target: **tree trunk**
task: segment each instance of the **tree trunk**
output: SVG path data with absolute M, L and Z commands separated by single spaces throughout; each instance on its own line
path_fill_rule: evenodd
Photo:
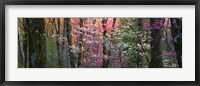
M 104 28 L 103 34 L 103 38 L 104 36 L 103 41 L 103 55 L 106 56 L 106 49 L 107 51 L 106 46 L 106 37 L 107 39 L 106 34 L 107 33 L 105 24 L 107 23 L 107 19 L 105 18 L 104 17 L 102 21 L 103 25 L 103 30 Z M 104 57 L 103 59 L 103 63 L 102 67 L 105 68 L 107 68 L 109 64 L 109 60 L 106 60 Z
M 78 34 L 80 35 L 78 44 L 79 48 L 78 59 L 78 66 L 79 68 L 82 64 L 81 63 L 82 55 L 83 49 L 82 51 L 83 38 L 82 40 L 83 34 Z M 80 28 L 84 27 L 83 26 L 83 19 L 80 18 Z M 83 33 L 82 29 L 81 28 L 79 32 L 82 33 Z
M 160 24 L 164 22 L 160 22 L 164 20 L 160 18 L 151 18 L 150 20 L 150 24 L 152 28 L 151 33 L 152 40 L 150 44 L 151 44 L 151 61 L 149 67 L 152 68 L 162 68 L 163 66 L 162 57 L 160 56 L 161 54 L 160 47 L 161 49 L 161 42 L 162 34 L 160 29 L 162 28 L 162 24 Z
M 20 59 L 19 57 L 18 60 L 20 63 L 21 61 L 22 66 L 26 67 L 25 66 L 25 58 L 24 47 L 24 43 L 23 39 L 24 35 L 22 34 L 23 32 L 22 28 L 23 30 L 23 22 L 22 18 L 18 18 L 18 51 Z M 19 63 L 18 62 L 18 64 L 19 64 Z
M 67 49 L 68 47 L 67 51 L 68 49 L 68 60 L 69 58 L 68 63 L 69 67 L 74 68 L 75 68 L 75 60 L 72 50 L 72 40 L 73 42 L 72 38 L 71 27 L 69 24 L 70 23 L 65 23 L 67 24 L 66 29 L 66 34 L 68 45 Z M 64 20 L 67 22 L 70 22 L 70 18 Z
M 59 34 L 60 38 L 60 41 L 59 39 L 60 43 L 60 47 L 59 45 L 60 51 L 59 50 L 60 54 L 60 63 L 59 61 L 60 68 L 63 68 L 64 67 L 64 63 L 65 51 L 66 47 L 64 46 L 65 44 L 64 31 L 64 18 L 60 18 L 60 36 Z
M 173 43 L 175 48 L 177 61 L 180 69 L 181 67 L 182 69 L 182 20 L 178 18 L 170 18 L 172 29 L 171 27 L 171 32 L 174 42 Z
M 70 51 L 71 48 L 69 47 L 71 46 L 70 39 L 71 41 L 70 36 L 70 29 L 69 20 L 70 22 L 69 18 L 64 18 L 64 37 L 68 39 L 66 40 L 64 40 L 64 46 L 63 47 L 67 48 L 65 49 L 67 53 L 66 57 L 65 55 L 66 59 L 66 66 L 67 68 L 71 68 L 71 62 L 70 64 L 71 59 L 71 55 L 72 53 Z
M 29 52 L 28 54 L 29 50 L 28 46 L 29 48 L 29 42 L 28 44 L 29 40 L 28 33 L 29 33 L 27 24 L 26 19 L 23 19 L 24 35 L 24 46 L 23 46 L 25 57 L 25 64 L 24 62 L 25 66 L 24 64 L 25 68 L 29 67 L 29 63 L 30 65 L 29 61 L 30 57 L 29 59 Z
M 62 56 L 61 51 L 61 45 L 60 47 L 61 44 L 60 34 L 61 35 L 60 31 L 61 33 L 60 26 L 61 28 L 60 23 L 60 18 L 56 18 L 58 19 L 55 19 L 56 33 L 57 33 L 56 38 L 56 42 L 58 55 L 58 63 L 59 67 L 62 67 L 63 64 L 61 60 Z
M 56 35 L 57 41 L 57 45 L 58 55 L 58 59 L 59 67 L 62 68 L 64 67 L 64 47 L 65 49 L 64 44 L 64 40 L 63 36 L 64 30 L 64 19 L 62 18 L 63 19 L 59 18 L 58 18 L 56 26 L 57 30 L 56 28 L 57 32 L 57 37 Z
M 45 26 L 44 19 L 42 18 L 25 18 L 24 21 L 25 19 L 26 27 L 24 28 L 28 33 L 28 37 L 29 39 L 28 44 L 32 46 L 29 46 L 29 53 L 28 51 L 30 59 L 29 60 L 29 67 L 32 68 L 45 68 L 46 66 L 46 59 L 47 61 L 46 54 L 46 47 L 45 34 L 44 36 L 45 32 Z

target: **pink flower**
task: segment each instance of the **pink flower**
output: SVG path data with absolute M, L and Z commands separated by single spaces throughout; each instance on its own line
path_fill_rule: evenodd
M 150 25 L 148 23 L 144 22 L 142 23 L 144 28 L 148 28 Z
M 89 62 L 86 60 L 88 59 L 83 59 L 83 61 L 82 59 L 83 63 Z
M 76 18 L 73 18 L 73 20 L 72 18 L 70 22 L 73 24 L 79 24 L 80 20 Z

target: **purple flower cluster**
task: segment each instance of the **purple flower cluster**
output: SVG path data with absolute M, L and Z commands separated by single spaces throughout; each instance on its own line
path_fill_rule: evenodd
M 164 21 L 161 19 L 155 19 L 153 24 L 151 26 L 150 24 L 146 22 L 142 22 L 143 29 L 144 28 L 146 28 L 148 30 L 156 29 L 160 30 L 163 26 L 164 25 Z
M 172 56 L 176 55 L 176 52 L 174 51 L 168 51 L 170 52 L 165 52 L 160 55 L 161 56 Z

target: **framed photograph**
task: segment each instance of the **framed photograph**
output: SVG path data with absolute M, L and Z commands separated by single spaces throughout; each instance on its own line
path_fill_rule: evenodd
M 199 37 L 200 5 L 199 0 L 131 0 L 133 1 L 125 0 L 81 0 L 38 0 L 33 1 L 21 0 L 5 0 L 0 2 L 1 4 L 0 26 L 1 26 L 0 32 L 1 36 L 0 41 L 1 47 L 0 58 L 1 86 L 42 85 L 53 85 L 57 86 L 62 85 L 67 85 L 71 86 L 80 85 L 103 85 L 130 86 L 134 85 L 139 86 L 147 85 L 180 86 L 199 86 L 199 56 L 198 52 L 199 46 Z

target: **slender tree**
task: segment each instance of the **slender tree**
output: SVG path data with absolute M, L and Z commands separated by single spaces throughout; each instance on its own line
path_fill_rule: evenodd
M 30 58 L 29 61 L 29 67 L 32 68 L 42 68 L 46 67 L 46 59 L 47 61 L 46 54 L 46 49 L 45 32 L 45 28 L 44 19 L 42 18 L 24 18 L 25 27 L 24 28 L 26 31 L 28 35 L 29 40 L 28 43 L 28 44 L 32 46 L 29 46 L 29 51 L 28 53 Z
M 82 54 L 83 50 L 82 46 L 83 44 L 83 29 L 82 31 L 83 24 L 83 20 L 84 19 L 80 18 L 80 32 L 79 30 L 80 34 L 79 40 L 78 43 L 79 41 L 78 45 L 79 49 L 78 58 L 78 66 L 79 68 L 82 64 L 81 65 L 82 61 L 81 63 L 82 57 L 83 52 Z
M 65 44 L 64 31 L 65 30 L 64 27 L 65 29 L 64 22 L 64 18 L 60 18 L 60 36 L 59 34 L 60 38 L 60 52 L 59 50 L 60 54 L 60 60 L 59 58 L 60 62 L 59 63 L 61 68 L 65 67 L 64 66 L 65 50 L 66 49 Z
M 27 24 L 26 19 L 23 18 L 22 21 L 23 19 L 23 23 L 24 37 L 24 47 L 23 47 L 25 55 L 25 68 L 29 67 L 30 62 L 29 61 L 30 57 L 29 56 L 29 52 L 28 54 L 29 50 L 29 39 L 30 41 L 28 34 L 29 33 L 30 33 L 28 29 L 28 28 Z
M 24 49 L 24 45 L 23 36 L 24 38 L 23 31 L 23 22 L 22 18 L 18 18 L 18 47 L 19 57 L 22 57 L 17 59 L 21 62 L 24 67 L 25 67 L 25 56 Z
M 56 37 L 56 41 L 58 53 L 58 59 L 59 67 L 63 67 L 64 66 L 63 61 L 62 47 L 62 40 L 63 42 L 62 37 L 63 34 L 60 32 L 62 32 L 61 25 L 61 20 L 62 19 L 58 18 L 54 20 L 55 22 L 56 30 L 57 36 Z
M 71 47 L 70 40 L 71 40 L 70 37 L 70 27 L 69 23 L 70 19 L 68 18 L 64 18 L 64 38 L 67 38 L 67 40 L 63 40 L 64 44 L 65 43 L 63 47 L 67 49 L 63 50 L 68 53 L 66 54 L 68 55 L 65 55 L 66 60 L 65 58 L 66 63 L 66 67 L 69 68 L 71 67 L 70 60 L 71 62 L 71 54 L 72 54 L 70 50 L 71 50 L 71 49 L 70 45 Z
M 107 42 L 106 38 L 107 40 L 106 34 L 107 32 L 105 23 L 106 25 L 107 21 L 107 18 L 102 18 L 103 30 L 104 28 L 103 34 L 103 38 L 104 36 L 103 41 L 103 55 L 106 56 L 106 49 L 107 51 L 106 46 L 106 40 Z M 109 64 L 109 60 L 106 60 L 104 57 L 103 59 L 103 63 L 102 67 L 105 68 L 107 68 Z
M 152 40 L 150 44 L 151 44 L 151 61 L 149 67 L 154 68 L 162 68 L 163 66 L 162 57 L 160 56 L 161 54 L 160 48 L 161 46 L 161 40 L 162 34 L 160 29 L 162 28 L 163 23 L 163 19 L 161 18 L 151 18 L 150 20 L 150 24 L 152 28 L 151 30 L 151 34 Z
M 76 59 L 73 52 L 71 51 L 73 51 L 72 47 L 74 44 L 72 37 L 72 25 L 68 25 L 67 29 L 66 27 L 67 34 L 66 37 L 67 35 L 68 49 L 68 53 L 69 51 L 68 55 L 70 59 L 70 62 L 71 68 L 75 68 L 76 66 Z M 70 18 L 69 17 L 68 22 L 71 22 L 72 19 Z
M 182 20 L 179 18 L 171 18 L 171 20 L 170 18 L 172 27 L 171 31 L 174 42 L 173 43 L 175 48 L 177 61 L 180 69 L 181 67 L 182 69 Z

